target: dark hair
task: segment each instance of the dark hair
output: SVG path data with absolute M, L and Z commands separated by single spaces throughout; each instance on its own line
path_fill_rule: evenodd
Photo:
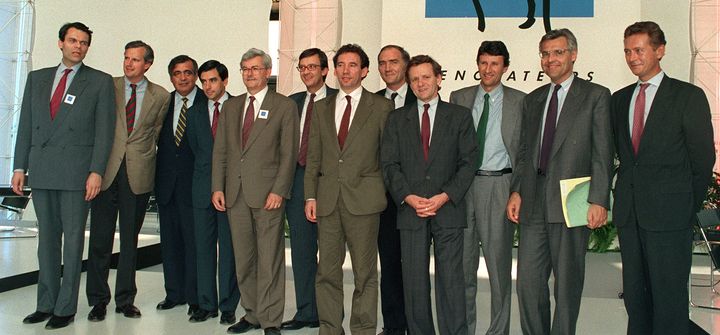
M 133 48 L 141 48 L 141 47 L 145 49 L 144 57 L 143 58 L 146 63 L 153 63 L 154 59 L 154 53 L 153 49 L 149 45 L 144 42 L 140 40 L 135 40 L 137 41 L 132 41 L 126 44 L 125 46 L 125 50 L 127 50 Z
M 328 67 L 328 58 L 325 52 L 318 48 L 310 48 L 301 52 L 299 56 L 299 60 L 316 55 L 317 55 L 320 61 L 321 70 L 322 69 L 327 69 Z M 321 77 L 323 77 L 323 81 L 325 81 L 327 76 L 328 75 L 325 75 Z
M 73 22 L 71 23 L 66 23 L 60 28 L 59 33 L 59 40 L 63 42 L 67 33 L 67 32 L 70 28 L 74 28 L 84 32 L 88 34 L 88 47 L 91 43 L 92 37 L 92 33 L 93 33 L 86 25 L 80 22 Z
M 193 59 L 190 57 L 186 55 L 179 55 L 171 59 L 171 60 L 168 66 L 168 72 L 170 76 L 172 76 L 172 72 L 175 66 L 178 64 L 190 61 L 192 62 L 193 69 L 193 73 L 197 75 L 198 67 L 197 62 Z
M 545 41 L 552 40 L 563 37 L 565 37 L 567 41 L 567 46 L 570 51 L 577 51 L 578 46 L 576 38 L 570 30 L 565 28 L 558 29 L 552 30 L 543 35 L 539 43 L 539 49 L 541 48 L 541 44 Z
M 201 65 L 198 70 L 198 75 L 199 77 L 202 73 L 216 69 L 221 80 L 225 81 L 228 77 L 228 71 L 227 67 L 223 64 L 216 60 L 208 60 Z
M 503 58 L 504 67 L 508 67 L 510 63 L 510 56 L 507 48 L 505 44 L 501 41 L 483 41 L 480 46 L 477 53 L 476 59 L 476 63 L 480 64 L 480 56 L 484 54 L 492 56 L 502 56 Z
M 397 45 L 390 44 L 383 47 L 378 54 L 378 61 L 379 63 L 379 58 L 381 53 L 386 50 L 389 49 L 395 49 L 399 51 L 401 55 L 402 59 L 406 65 L 408 64 L 410 60 L 410 56 L 408 52 L 402 47 Z
M 417 66 L 423 64 L 429 64 L 432 66 L 433 72 L 435 76 L 441 75 L 442 71 L 440 64 L 436 62 L 433 58 L 427 55 L 416 55 L 411 58 L 408 63 L 406 71 L 406 78 L 410 79 L 409 78 L 409 72 L 412 67 Z
M 361 68 L 369 68 L 369 59 L 363 48 L 356 44 L 345 44 L 339 48 L 333 57 L 333 61 L 335 68 L 337 65 L 337 60 L 339 56 L 345 53 L 354 53 L 358 55 L 361 61 Z
M 657 23 L 650 21 L 642 21 L 640 22 L 636 22 L 625 29 L 624 34 L 624 38 L 637 34 L 647 34 L 649 37 L 651 46 L 654 48 L 657 48 L 662 45 L 666 45 L 666 41 L 664 33 Z

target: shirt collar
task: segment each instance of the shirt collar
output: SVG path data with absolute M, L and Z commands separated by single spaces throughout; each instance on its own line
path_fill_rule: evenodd
M 660 72 L 647 81 L 645 82 L 638 80 L 637 85 L 644 84 L 642 83 L 647 83 L 656 87 L 659 87 L 664 77 L 664 71 L 660 71 Z
M 418 110 L 422 111 L 424 108 L 424 106 L 426 103 L 430 105 L 430 109 L 435 109 L 439 101 L 439 95 L 436 95 L 435 97 L 428 102 L 423 102 L 423 101 L 419 99 L 417 100 Z
M 567 92 L 569 89 L 575 76 L 573 75 L 571 75 L 571 76 L 561 83 L 559 85 L 561 86 L 561 90 L 565 92 Z M 551 83 L 551 89 L 555 89 L 553 88 L 557 85 L 553 83 Z
M 217 102 L 221 103 L 219 104 L 222 105 L 228 98 L 229 100 L 229 95 L 226 91 L 218 100 Z M 210 110 L 214 110 L 215 101 L 208 99 L 208 107 Z
M 67 67 L 63 62 L 61 62 L 58 67 L 57 73 L 61 73 L 66 69 L 72 69 L 72 73 L 77 73 L 80 68 L 83 64 L 84 63 L 80 62 L 76 64 L 71 67 Z
M 364 87 L 360 86 L 348 94 L 341 90 L 339 92 L 337 95 L 336 101 L 340 101 L 345 100 L 345 96 L 347 95 L 351 96 L 351 100 L 359 101 L 361 97 L 363 89 L 363 88 Z
M 145 77 L 143 77 L 143 79 L 137 83 L 136 84 L 136 88 L 144 87 L 147 83 L 147 78 Z M 123 76 L 125 87 L 129 87 L 129 86 L 131 83 L 127 77 L 125 76 Z
M 486 92 L 482 86 L 483 85 L 478 85 L 478 91 L 477 95 L 483 98 L 485 94 L 488 93 L 491 102 L 495 102 L 497 99 L 502 98 L 503 94 L 503 86 L 504 85 L 500 84 L 499 85 L 492 89 L 490 92 Z
M 255 100 L 259 102 L 260 102 L 264 101 L 264 97 L 265 97 L 269 89 L 267 85 L 262 89 L 262 90 L 253 95 L 250 95 L 249 92 L 248 93 L 248 98 L 251 96 L 255 97 Z
M 326 85 L 323 85 L 322 87 L 315 92 L 316 98 L 315 96 L 315 100 L 318 100 L 323 98 L 327 96 L 327 92 Z M 308 91 L 306 91 L 306 98 L 309 100 L 311 93 Z

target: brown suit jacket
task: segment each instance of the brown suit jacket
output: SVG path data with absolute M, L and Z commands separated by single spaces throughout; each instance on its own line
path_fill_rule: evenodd
M 380 164 L 380 147 L 383 130 L 389 113 L 393 110 L 393 103 L 387 99 L 363 89 L 362 94 L 350 126 L 343 150 L 339 149 L 335 119 L 335 102 L 337 93 L 315 103 L 315 107 L 310 134 L 304 183 L 305 191 L 305 199 L 317 199 L 317 216 L 327 216 L 334 210 L 339 196 L 342 196 L 349 212 L 355 215 L 366 215 L 380 212 L 385 209 L 387 202 Z
M 231 207 L 235 202 L 241 189 L 248 206 L 252 208 L 262 208 L 270 191 L 288 199 L 297 159 L 299 132 L 299 120 L 296 103 L 287 97 L 269 90 L 263 101 L 250 133 L 248 143 L 244 149 L 242 141 L 242 119 L 245 113 L 244 107 L 247 93 L 230 99 L 224 103 L 220 117 L 213 150 L 212 169 L 212 192 L 221 191 L 225 193 L 226 206 Z M 259 115 L 262 110 L 269 111 L 266 119 L 260 118 Z
M 143 98 L 139 117 L 135 120 L 133 132 L 128 137 L 125 104 L 124 77 L 113 77 L 115 90 L 116 120 L 114 140 L 104 176 L 101 190 L 107 190 L 115 178 L 122 162 L 123 158 L 126 158 L 126 166 L 130 187 L 134 194 L 141 194 L 151 192 L 154 186 L 156 158 L 156 147 L 160 130 L 167 112 L 170 95 L 164 88 L 149 81 L 147 83 L 147 88 Z

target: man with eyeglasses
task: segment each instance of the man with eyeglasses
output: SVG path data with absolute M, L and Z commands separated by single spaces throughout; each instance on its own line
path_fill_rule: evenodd
M 544 85 L 527 95 L 524 100 L 518 160 L 511 184 L 511 194 L 506 208 L 509 220 L 522 225 L 518 252 L 517 287 L 522 331 L 526 334 L 575 334 L 584 281 L 585 255 L 591 230 L 606 225 L 612 175 L 613 145 L 609 106 L 610 94 L 608 89 L 574 76 L 573 67 L 578 51 L 576 38 L 569 29 L 551 30 L 542 37 L 539 46 L 542 70 L 551 78 L 551 83 Z M 559 180 L 591 176 L 588 200 L 587 225 L 571 228 L 566 227 L 561 205 Z M 555 281 L 554 294 L 555 308 L 551 324 L 548 280 L 552 271 Z
M 298 155 L 299 121 L 296 104 L 291 99 L 269 90 L 267 83 L 271 75 L 271 57 L 260 49 L 251 48 L 242 56 L 241 67 L 243 80 L 248 93 L 227 100 L 221 112 L 213 150 L 212 169 L 212 203 L 218 211 L 227 211 L 232 239 L 238 283 L 242 298 L 241 303 L 246 313 L 240 321 L 228 328 L 228 333 L 242 333 L 262 327 L 265 334 L 280 334 L 285 300 L 284 214 L 285 199 L 289 198 Z
M 110 75 L 87 66 L 83 62 L 91 43 L 92 31 L 82 22 L 65 23 L 59 30 L 57 46 L 63 54 L 59 65 L 33 71 L 28 74 L 20 112 L 11 184 L 14 193 L 22 195 L 26 180 L 25 172 L 28 172 L 39 229 L 37 258 L 39 266 L 36 311 L 24 318 L 22 323 L 31 324 L 47 321 L 45 329 L 55 329 L 65 327 L 73 321 L 77 309 L 86 221 L 90 204 L 100 191 L 113 141 L 113 130 L 116 122 L 114 86 Z
M 297 330 L 305 327 L 314 328 L 319 327 L 315 289 L 315 278 L 317 270 L 317 225 L 307 220 L 304 213 L 304 177 L 310 128 L 315 102 L 335 93 L 339 90 L 330 88 L 324 83 L 329 70 L 327 55 L 321 50 L 317 48 L 309 48 L 300 53 L 298 67 L 301 79 L 306 87 L 305 91 L 293 94 L 289 97 L 297 104 L 300 120 L 299 150 L 297 163 L 291 191 L 285 210 L 290 232 L 292 267 L 297 311 L 291 320 L 283 322 L 282 329 L 289 330 Z
M 386 209 L 381 213 L 378 237 L 378 250 L 381 268 L 380 287 L 381 310 L 383 317 L 383 335 L 396 335 L 405 334 L 407 328 L 403 292 L 400 236 L 400 232 L 397 228 L 397 208 L 389 192 L 385 192 L 388 204 Z M 387 87 L 375 93 L 391 100 L 395 109 L 405 106 L 412 106 L 417 102 L 417 98 L 406 82 L 406 68 L 410 60 L 409 54 L 402 46 L 392 45 L 385 45 L 378 54 L 378 69 L 381 77 Z

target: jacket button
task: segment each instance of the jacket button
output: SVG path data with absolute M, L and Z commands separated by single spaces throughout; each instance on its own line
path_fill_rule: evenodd
M 430 180 L 430 176 L 426 176 L 425 178 L 426 180 Z
M 339 159 L 339 163 L 343 163 L 344 162 L 343 159 Z

